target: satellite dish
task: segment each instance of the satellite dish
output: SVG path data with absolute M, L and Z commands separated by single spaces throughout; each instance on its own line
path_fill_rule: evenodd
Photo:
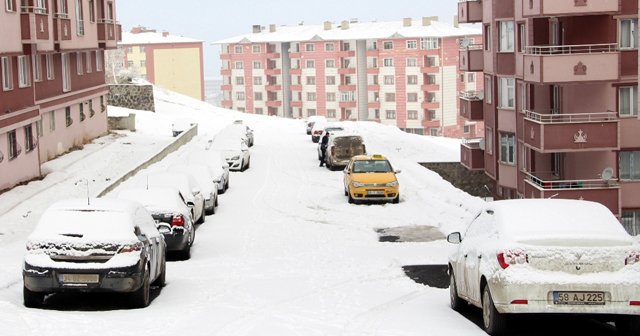
M 471 43 L 471 40 L 465 37 L 465 38 L 460 39 L 459 42 L 460 47 L 464 48 L 468 48 Z
M 612 180 L 614 172 L 613 168 L 607 167 L 609 168 L 606 168 L 602 171 L 601 178 L 606 181 Z

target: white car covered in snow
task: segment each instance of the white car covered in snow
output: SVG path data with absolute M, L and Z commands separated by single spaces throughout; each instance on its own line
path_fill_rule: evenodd
M 213 141 L 211 148 L 211 150 L 220 152 L 222 156 L 228 163 L 230 170 L 239 171 L 244 171 L 250 167 L 250 154 L 248 146 L 243 139 L 232 137 L 223 137 L 219 134 Z
M 200 164 L 176 164 L 169 167 L 168 171 L 188 174 L 192 176 L 196 182 L 204 198 L 205 202 L 204 210 L 207 215 L 215 214 L 216 207 L 218 206 L 218 185 L 211 173 L 210 169 L 206 165 Z
M 139 186 L 146 188 L 169 187 L 178 189 L 182 194 L 187 204 L 192 211 L 192 219 L 197 223 L 203 223 L 205 219 L 205 214 L 204 210 L 205 206 L 205 201 L 197 182 L 194 177 L 189 174 L 177 172 L 156 172 L 146 176 L 146 178 L 140 181 Z
M 229 187 L 229 166 L 226 160 L 222 156 L 222 152 L 208 149 L 204 152 L 198 151 L 194 151 L 188 155 L 187 164 L 203 164 L 207 166 L 218 187 L 218 194 L 224 194 Z
M 463 235 L 457 232 L 448 235 L 448 242 L 460 245 L 449 259 L 451 308 L 458 310 L 467 302 L 482 308 L 484 328 L 490 335 L 498 334 L 504 331 L 508 314 L 513 313 L 589 314 L 615 323 L 618 330 L 624 333 L 640 330 L 640 245 L 626 232 L 613 214 L 601 204 L 586 201 L 551 199 L 492 201 L 474 218 Z

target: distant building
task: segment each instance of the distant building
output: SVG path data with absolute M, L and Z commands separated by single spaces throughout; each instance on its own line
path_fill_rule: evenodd
M 204 86 L 203 53 L 203 41 L 172 35 L 167 32 L 160 32 L 142 27 L 134 27 L 130 33 L 124 33 L 120 45 L 124 50 L 124 68 L 132 70 L 138 75 L 152 83 L 167 89 L 201 100 L 205 99 Z
M 214 42 L 221 45 L 223 106 L 248 113 L 265 114 L 291 118 L 305 118 L 315 115 L 325 116 L 331 120 L 370 120 L 392 125 L 411 133 L 457 137 L 474 136 L 484 128 L 475 122 L 466 121 L 458 115 L 458 95 L 460 91 L 478 91 L 482 89 L 482 79 L 473 72 L 468 73 L 457 70 L 459 43 L 482 43 L 481 30 L 438 22 L 436 17 L 426 17 L 421 20 L 406 19 L 393 22 L 371 22 L 343 21 L 338 26 L 329 22 L 313 26 L 302 25 L 290 27 L 271 25 L 266 29 L 260 26 L 253 26 L 253 33 L 238 36 Z
M 85 1 L 26 1 L 6 0 L 0 12 L 0 76 L 2 86 L 0 90 L 0 190 L 10 188 L 18 184 L 41 176 L 40 164 L 107 132 L 106 96 L 108 92 L 105 84 L 104 61 L 104 49 L 115 48 L 120 36 L 120 25 L 116 24 L 115 0 Z

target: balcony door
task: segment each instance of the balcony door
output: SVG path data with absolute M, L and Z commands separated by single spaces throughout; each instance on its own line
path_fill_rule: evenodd
M 560 46 L 564 45 L 564 30 L 563 23 L 557 19 L 551 18 L 549 23 L 550 27 L 549 28 L 549 35 L 550 33 L 549 40 L 551 46 Z
M 563 153 L 553 153 L 551 159 L 551 166 L 553 176 L 558 179 L 562 179 L 563 177 L 564 155 Z
M 554 114 L 558 114 L 562 113 L 562 94 L 563 90 L 561 86 L 557 85 L 553 85 L 551 88 L 551 113 Z

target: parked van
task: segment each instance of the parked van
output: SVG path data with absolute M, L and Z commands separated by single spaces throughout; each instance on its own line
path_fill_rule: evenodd
M 327 168 L 331 170 L 344 167 L 347 165 L 353 156 L 366 154 L 366 148 L 362 137 L 358 134 L 346 132 L 338 132 L 340 131 L 331 134 L 326 150 L 325 161 Z

